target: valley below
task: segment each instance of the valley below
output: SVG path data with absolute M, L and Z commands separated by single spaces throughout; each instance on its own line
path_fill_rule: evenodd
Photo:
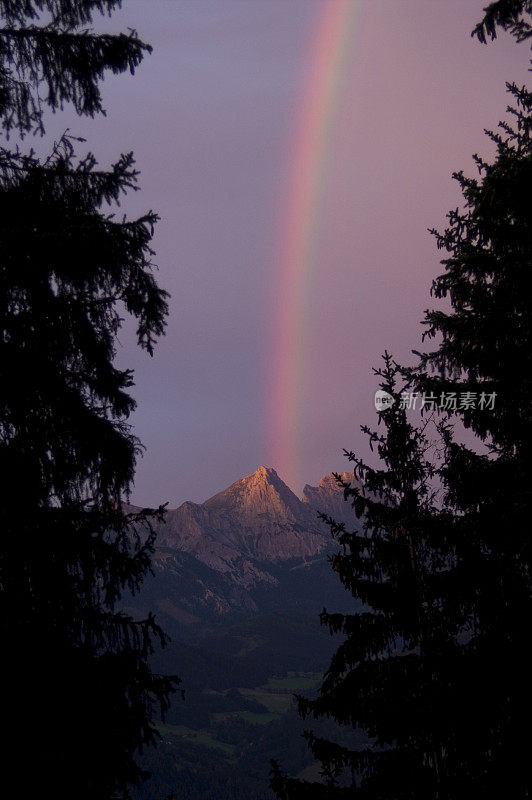
M 159 673 L 179 676 L 180 683 L 168 713 L 159 725 L 159 745 L 140 756 L 151 777 L 136 795 L 140 799 L 174 797 L 189 800 L 264 800 L 272 796 L 268 786 L 271 759 L 276 759 L 285 771 L 318 780 L 302 731 L 310 727 L 325 734 L 328 723 L 315 724 L 298 716 L 295 696 L 315 694 L 339 639 L 320 625 L 320 611 L 356 612 L 357 607 L 332 570 L 329 558 L 337 548 L 317 511 L 327 513 L 354 531 L 359 522 L 332 475 L 323 477 L 318 487 L 306 486 L 300 500 L 271 468 L 262 467 L 202 504 L 187 503 L 167 512 L 165 521 L 159 525 L 153 571 L 146 579 L 140 593 L 129 600 L 124 610 L 137 616 L 153 611 L 171 641 L 153 656 L 153 666 Z M 351 472 L 342 476 L 353 482 Z

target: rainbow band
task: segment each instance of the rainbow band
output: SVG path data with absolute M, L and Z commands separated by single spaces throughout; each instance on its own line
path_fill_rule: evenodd
M 290 158 L 289 175 L 280 225 L 280 240 L 276 255 L 277 275 L 274 285 L 278 287 L 274 317 L 272 370 L 269 381 L 269 414 L 268 437 L 269 463 L 274 465 L 285 481 L 294 486 L 301 474 L 301 439 L 300 416 L 305 401 L 304 392 L 307 372 L 305 338 L 307 327 L 306 312 L 309 286 L 317 266 L 319 245 L 321 212 L 327 179 L 334 125 L 353 47 L 357 25 L 365 6 L 364 0 L 320 0 L 316 22 L 310 48 L 304 94 L 298 115 Z

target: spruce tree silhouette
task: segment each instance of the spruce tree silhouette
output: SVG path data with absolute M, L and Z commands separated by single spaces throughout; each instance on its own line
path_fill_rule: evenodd
M 91 24 L 95 12 L 111 14 L 113 10 L 121 7 L 123 0 L 0 0 L 0 18 L 4 24 L 0 27 L 0 113 L 4 134 L 14 128 L 23 134 L 32 130 L 44 134 L 44 113 L 46 108 L 59 109 L 66 103 L 71 103 L 78 114 L 91 116 L 104 110 L 99 89 L 99 83 L 108 69 L 117 74 L 128 69 L 133 73 L 146 52 L 151 52 L 151 47 L 140 41 L 135 33 L 113 35 L 92 33 L 85 27 Z
M 419 391 L 478 400 L 458 407 L 455 413 L 486 447 L 485 452 L 447 440 L 445 477 L 449 504 L 458 513 L 463 534 L 459 539 L 470 547 L 467 590 L 462 599 L 469 621 L 468 669 L 473 676 L 467 705 L 480 709 L 488 696 L 490 714 L 482 726 L 476 727 L 470 748 L 483 772 L 478 796 L 529 797 L 532 790 L 527 758 L 530 742 L 526 724 L 532 710 L 532 700 L 528 668 L 529 630 L 532 617 L 532 547 L 529 528 L 532 505 L 532 310 L 531 306 L 532 226 L 532 92 L 508 84 L 515 106 L 509 109 L 512 121 L 501 124 L 502 133 L 489 133 L 498 151 L 492 165 L 476 156 L 480 178 L 472 179 L 456 173 L 466 206 L 449 214 L 449 226 L 442 234 L 436 232 L 438 246 L 447 251 L 444 273 L 434 282 L 433 295 L 450 300 L 451 311 L 433 310 L 426 314 L 427 338 L 439 337 L 437 349 L 420 355 L 419 367 L 405 372 Z
M 532 36 L 532 27 L 530 17 L 532 13 L 532 0 L 497 0 L 484 9 L 484 16 L 472 32 L 472 36 L 476 36 L 483 44 L 489 38 L 493 40 L 497 37 L 498 28 L 508 31 L 515 37 L 518 42 L 524 41 Z
M 165 331 L 166 294 L 154 281 L 150 243 L 157 216 L 150 212 L 136 220 L 118 219 L 110 213 L 124 191 L 137 189 L 133 155 L 122 155 L 109 171 L 98 171 L 93 155 L 76 159 L 72 137 L 63 136 L 45 161 L 18 148 L 0 148 L 0 380 L 1 558 L 2 714 L 5 733 L 3 777 L 23 798 L 48 794 L 57 798 L 124 798 L 145 776 L 135 760 L 138 749 L 156 740 L 154 717 L 157 704 L 164 710 L 175 681 L 152 673 L 147 658 L 164 636 L 152 616 L 138 622 L 116 609 L 123 590 L 136 591 L 149 567 L 154 541 L 150 511 L 125 516 L 120 506 L 130 487 L 140 445 L 126 421 L 135 404 L 129 393 L 133 374 L 114 365 L 116 338 L 125 312 L 137 320 L 137 342 L 151 354 L 157 337 Z M 0 112 L 4 135 L 45 131 L 45 111 L 71 103 L 81 116 L 102 112 L 98 83 L 106 71 L 133 71 L 149 48 L 133 34 L 113 36 L 86 32 L 94 13 L 110 12 L 121 3 L 111 0 L 0 0 Z
M 507 83 L 512 103 L 497 132 L 486 131 L 497 149 L 493 164 L 475 155 L 479 177 L 472 179 L 460 172 L 455 174 L 464 198 L 464 207 L 448 214 L 449 224 L 444 233 L 433 232 L 447 256 L 442 262 L 446 271 L 433 283 L 432 295 L 449 300 L 451 311 L 433 310 L 426 312 L 426 338 L 440 341 L 435 350 L 420 355 L 418 368 L 403 373 L 420 391 L 455 393 L 455 397 L 476 396 L 479 402 L 459 407 L 455 414 L 486 446 L 485 451 L 460 445 L 447 436 L 445 479 L 449 505 L 455 509 L 463 532 L 459 541 L 469 543 L 470 557 L 468 588 L 461 601 L 470 623 L 466 670 L 471 674 L 467 703 L 473 713 L 489 700 L 489 716 L 473 730 L 471 749 L 479 776 L 475 796 L 529 798 L 532 792 L 528 763 L 530 744 L 528 722 L 532 709 L 532 695 L 527 667 L 532 606 L 532 548 L 529 529 L 532 506 L 532 414 L 532 309 L 531 305 L 532 227 L 532 94 L 526 88 Z M 519 43 L 532 37 L 532 2 L 497 2 L 488 7 L 484 20 L 474 32 L 483 41 L 496 37 L 498 26 L 510 32 Z
M 298 709 L 304 717 L 331 718 L 340 725 L 337 741 L 321 739 L 308 730 L 306 736 L 313 755 L 320 763 L 321 780 L 313 783 L 284 776 L 274 762 L 271 785 L 280 800 L 357 797 L 423 800 L 449 798 L 447 782 L 442 766 L 452 735 L 449 723 L 449 705 L 460 706 L 452 684 L 461 650 L 459 635 L 463 625 L 446 593 L 460 566 L 450 554 L 455 521 L 436 506 L 436 469 L 429 458 L 431 445 L 425 433 L 426 424 L 416 428 L 408 420 L 396 379 L 400 369 L 386 353 L 383 368 L 375 373 L 381 377 L 380 388 L 395 399 L 392 406 L 378 413 L 386 431 L 379 433 L 363 427 L 379 457 L 381 467 L 371 467 L 353 453 L 346 453 L 355 464 L 353 484 L 338 479 L 362 523 L 362 532 L 348 532 L 345 525 L 323 515 L 341 549 L 331 562 L 345 588 L 364 605 L 364 611 L 347 614 L 322 612 L 321 620 L 332 632 L 345 634 L 345 640 L 335 653 L 315 699 L 298 698 Z M 369 745 L 351 744 L 343 730 L 363 729 Z

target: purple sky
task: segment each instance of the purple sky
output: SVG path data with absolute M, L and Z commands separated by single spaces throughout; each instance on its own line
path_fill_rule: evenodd
M 119 364 L 135 368 L 137 409 L 132 422 L 148 450 L 138 466 L 133 502 L 150 505 L 168 501 L 172 507 L 187 499 L 201 501 L 267 460 L 267 383 L 271 368 L 269 340 L 274 299 L 273 267 L 294 111 L 305 87 L 307 45 L 319 4 L 336 0 L 125 0 L 123 11 L 104 24 L 108 31 L 133 27 L 155 48 L 134 76 L 109 77 L 103 86 L 107 117 L 90 122 L 66 112 L 51 121 L 50 135 L 69 127 L 85 137 L 103 166 L 128 149 L 136 153 L 142 190 L 123 204 L 131 215 L 153 207 L 161 216 L 155 240 L 160 283 L 172 293 L 170 326 L 153 359 L 136 350 L 128 327 L 122 332 Z M 301 413 L 301 472 L 292 488 L 299 492 L 305 482 L 316 483 L 322 474 L 347 467 L 341 448 L 367 449 L 358 425 L 375 423 L 373 367 L 386 347 L 400 360 L 408 360 L 411 348 L 420 346 L 420 320 L 429 302 L 430 281 L 439 271 L 439 254 L 426 228 L 444 226 L 446 212 L 461 200 L 450 173 L 461 168 L 472 173 L 472 152 L 491 153 L 483 128 L 496 126 L 506 107 L 505 80 L 527 82 L 528 50 L 506 37 L 484 47 L 468 36 L 486 0 L 370 0 L 363 65 L 358 64 L 355 50 L 336 122 L 323 205 L 319 267 L 309 291 L 306 313 L 308 335 L 306 361 L 310 366 Z

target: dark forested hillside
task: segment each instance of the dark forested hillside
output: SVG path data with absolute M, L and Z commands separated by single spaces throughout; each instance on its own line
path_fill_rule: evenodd
M 142 798 L 165 797 L 174 790 L 177 797 L 192 800 L 266 799 L 271 796 L 268 786 L 270 759 L 282 756 L 298 772 L 310 767 L 311 762 L 302 732 L 306 726 L 295 713 L 294 692 L 312 692 L 339 641 L 320 626 L 319 615 L 325 605 L 331 610 L 354 610 L 354 604 L 340 585 L 327 557 L 334 551 L 327 528 L 316 515 L 318 510 L 330 512 L 340 507 L 354 521 L 354 512 L 341 506 L 342 493 L 334 479 L 323 478 L 318 487 L 306 486 L 301 502 L 271 469 L 261 468 L 201 505 L 186 503 L 168 514 L 168 522 L 159 526 L 159 548 L 155 553 L 153 574 L 145 580 L 142 592 L 129 600 L 129 610 L 155 609 L 172 641 L 152 659 L 156 672 L 179 671 L 184 693 L 176 695 L 160 729 L 160 747 L 145 752 L 145 765 L 154 776 L 138 795 Z

